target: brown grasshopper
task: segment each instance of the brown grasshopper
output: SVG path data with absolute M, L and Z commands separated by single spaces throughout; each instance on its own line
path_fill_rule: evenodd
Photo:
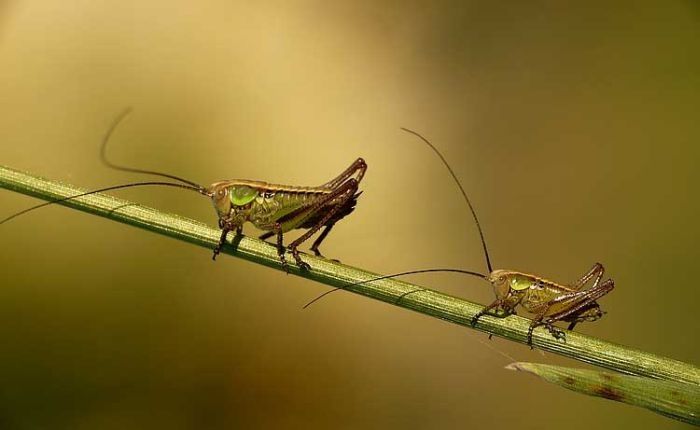
M 597 320 L 604 315 L 596 300 L 610 292 L 615 287 L 612 278 L 601 282 L 605 270 L 600 263 L 596 263 L 591 270 L 573 284 L 565 285 L 544 279 L 536 275 L 510 270 L 493 270 L 484 235 L 475 211 L 463 187 L 452 169 L 440 152 L 425 138 L 414 131 L 403 129 L 421 139 L 437 154 L 452 176 L 459 188 L 471 212 L 479 233 L 489 274 L 485 274 L 459 269 L 428 269 L 403 272 L 353 284 L 331 290 L 319 296 L 307 304 L 306 307 L 333 291 L 368 282 L 411 274 L 434 272 L 455 272 L 483 278 L 492 285 L 497 299 L 477 313 L 471 320 L 471 325 L 475 326 L 480 318 L 493 310 L 502 311 L 493 316 L 507 316 L 515 313 L 515 308 L 519 305 L 534 315 L 527 336 L 527 343 L 532 347 L 532 335 L 535 328 L 543 324 L 556 339 L 565 339 L 565 333 L 553 324 L 558 321 L 569 322 L 568 330 L 572 330 L 580 322 Z M 397 302 L 409 294 L 423 290 L 419 289 L 400 295 Z M 588 290 L 582 288 L 592 280 L 593 284 Z
M 310 229 L 288 246 L 298 266 L 303 269 L 309 269 L 309 265 L 301 260 L 298 249 L 299 245 L 308 239 L 321 228 L 326 227 L 310 248 L 316 256 L 322 256 L 318 248 L 335 224 L 354 210 L 357 198 L 361 193 L 357 193 L 359 184 L 368 167 L 362 158 L 358 158 L 339 176 L 320 186 L 310 187 L 279 185 L 247 180 L 231 180 L 216 182 L 205 190 L 205 194 L 211 197 L 219 218 L 219 226 L 222 230 L 220 241 L 215 249 L 213 259 L 219 253 L 230 231 L 242 232 L 242 225 L 246 222 L 250 222 L 258 228 L 268 231 L 259 237 L 264 240 L 276 234 L 278 254 L 282 263 L 286 268 L 285 251 L 282 234 L 294 228 Z
M 24 210 L 1 220 L 0 225 L 29 211 L 52 204 L 100 192 L 140 186 L 168 186 L 191 190 L 211 198 L 219 219 L 218 224 L 222 232 L 220 239 L 213 252 L 214 260 L 226 242 L 226 235 L 233 230 L 240 236 L 244 222 L 249 222 L 266 233 L 259 237 L 263 240 L 275 235 L 278 254 L 283 267 L 288 271 L 283 242 L 283 234 L 293 229 L 309 229 L 288 246 L 299 268 L 307 271 L 311 267 L 301 259 L 298 247 L 320 229 L 326 227 L 310 247 L 316 256 L 322 256 L 318 248 L 335 224 L 354 210 L 359 194 L 358 187 L 368 167 L 363 159 L 359 158 L 337 177 L 319 186 L 308 187 L 281 185 L 249 180 L 229 180 L 216 182 L 207 188 L 196 183 L 171 174 L 116 165 L 106 159 L 106 144 L 119 123 L 129 113 L 130 108 L 117 117 L 103 139 L 100 156 L 103 163 L 113 169 L 135 173 L 149 174 L 175 180 L 182 183 L 160 182 L 141 182 L 117 185 L 43 203 Z

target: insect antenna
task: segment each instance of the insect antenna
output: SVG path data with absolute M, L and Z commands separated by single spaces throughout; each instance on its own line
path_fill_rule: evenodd
M 172 187 L 191 190 L 206 196 L 211 196 L 206 188 L 196 183 L 174 175 L 155 171 L 132 168 L 115 164 L 109 161 L 106 156 L 106 146 L 117 127 L 132 110 L 131 106 L 119 114 L 115 119 L 103 137 L 100 150 L 100 160 L 107 166 L 114 169 L 128 172 L 149 174 L 163 177 L 181 182 L 187 185 L 168 182 L 156 181 L 137 182 L 112 186 L 49 201 L 26 209 L 0 220 L 0 225 L 26 213 L 55 203 L 59 203 L 80 197 L 102 192 L 121 189 L 143 186 L 161 186 Z
M 438 268 L 434 269 L 426 269 L 407 271 L 379 277 L 367 280 L 344 285 L 325 292 L 304 305 L 303 310 L 329 294 L 339 290 L 346 289 L 350 287 L 381 280 L 408 275 L 426 273 L 445 272 L 466 274 L 484 279 L 488 279 L 486 275 L 479 273 L 460 269 L 448 268 Z M 488 342 L 481 339 L 474 334 L 475 333 L 466 333 L 471 336 L 481 344 L 505 358 L 511 363 L 518 361 L 508 353 L 492 345 Z M 396 304 L 409 295 L 426 289 L 420 288 L 415 290 L 409 291 L 400 295 L 394 302 Z M 489 340 L 492 338 L 489 335 Z
M 208 195 L 205 190 L 195 187 L 176 183 L 164 182 L 138 182 L 111 186 L 71 196 L 53 200 L 28 208 L 0 220 L 0 225 L 29 212 L 49 205 L 62 202 L 80 197 L 102 192 L 120 189 L 142 186 L 167 186 L 191 190 L 201 194 Z
M 126 166 L 118 165 L 108 160 L 106 156 L 106 147 L 112 135 L 123 119 L 131 113 L 132 109 L 131 107 L 127 108 L 116 117 L 103 138 L 100 150 L 100 158 L 103 164 L 110 168 L 117 170 L 134 173 L 140 173 L 153 175 L 163 177 L 181 182 L 193 186 L 200 190 L 204 190 L 206 188 L 194 182 L 174 175 L 156 171 L 134 168 Z
M 329 294 L 339 290 L 343 290 L 353 286 L 355 286 L 386 279 L 408 275 L 426 273 L 445 272 L 465 274 L 482 278 L 483 279 L 487 279 L 486 275 L 479 273 L 461 269 L 447 268 L 436 268 L 432 269 L 425 269 L 406 271 L 382 276 L 337 287 L 321 294 L 303 306 L 303 310 Z M 399 297 L 398 301 L 407 295 L 421 290 L 414 290 L 406 293 Z
M 488 270 L 492 272 L 493 270 L 483 232 L 475 210 L 462 185 L 451 167 L 439 150 L 424 137 L 420 134 L 412 130 L 401 127 L 401 130 L 405 131 L 418 137 L 430 147 L 438 156 L 446 167 L 459 188 L 469 208 L 479 232 Z
M 484 253 L 487 267 L 490 274 L 493 270 L 484 235 L 479 221 L 476 212 L 461 183 L 451 167 L 439 150 L 433 144 L 420 134 L 407 128 L 401 127 L 402 130 L 418 137 L 430 147 L 438 156 L 446 167 L 459 188 L 463 197 L 469 208 L 478 230 Z M 304 309 L 329 294 L 349 287 L 380 280 L 412 274 L 442 272 L 462 273 L 482 278 L 487 280 L 487 276 L 480 273 L 459 269 L 425 269 L 402 272 L 390 275 L 383 276 L 369 280 L 346 285 L 332 289 L 318 296 L 303 306 Z M 399 297 L 398 301 L 407 295 L 423 290 L 414 290 L 406 293 Z

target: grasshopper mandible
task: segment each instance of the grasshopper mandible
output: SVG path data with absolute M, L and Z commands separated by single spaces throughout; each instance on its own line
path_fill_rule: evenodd
M 113 169 L 134 173 L 140 173 L 163 177 L 181 182 L 140 182 L 117 185 L 43 203 L 29 208 L 1 220 L 1 224 L 28 212 L 48 205 L 100 192 L 142 186 L 167 186 L 191 190 L 210 198 L 217 213 L 219 227 L 222 231 L 220 239 L 213 252 L 214 261 L 226 242 L 226 235 L 233 230 L 240 236 L 244 222 L 250 222 L 256 227 L 267 232 L 259 237 L 264 240 L 275 235 L 279 258 L 285 270 L 289 271 L 284 252 L 289 249 L 298 267 L 305 271 L 311 267 L 301 259 L 298 247 L 320 229 L 326 227 L 310 247 L 316 256 L 322 256 L 318 248 L 335 224 L 354 210 L 359 194 L 358 187 L 368 167 L 362 157 L 355 160 L 348 168 L 335 178 L 319 186 L 310 187 L 282 185 L 250 180 L 228 180 L 216 182 L 207 187 L 171 174 L 122 166 L 108 161 L 106 157 L 106 145 L 118 125 L 131 110 L 127 109 L 117 117 L 103 138 L 100 154 L 103 163 Z M 309 229 L 285 248 L 282 234 L 294 229 Z
M 401 129 L 418 137 L 436 153 L 446 167 L 459 188 L 477 226 L 489 275 L 460 269 L 428 269 L 408 271 L 376 278 L 350 285 L 356 285 L 373 281 L 411 274 L 435 272 L 454 272 L 482 278 L 492 284 L 496 299 L 472 318 L 471 325 L 475 326 L 482 315 L 506 316 L 517 313 L 515 308 L 519 305 L 534 315 L 527 334 L 527 344 L 532 346 L 533 330 L 539 326 L 545 326 L 555 339 L 565 339 L 565 333 L 553 324 L 558 321 L 569 322 L 568 330 L 572 330 L 579 323 L 585 321 L 594 321 L 604 316 L 597 300 L 611 291 L 614 287 L 613 279 L 602 280 L 604 269 L 600 263 L 596 263 L 589 271 L 573 284 L 566 285 L 547 280 L 536 275 L 512 270 L 493 269 L 482 229 L 473 206 L 458 178 L 440 151 L 424 137 L 415 131 L 403 128 Z M 322 297 L 345 286 L 327 292 L 307 303 L 307 307 Z M 397 301 L 408 295 L 422 290 L 418 289 L 400 296 Z M 587 290 L 582 289 L 592 280 L 592 286 Z M 492 310 L 502 311 L 494 315 L 488 312 Z

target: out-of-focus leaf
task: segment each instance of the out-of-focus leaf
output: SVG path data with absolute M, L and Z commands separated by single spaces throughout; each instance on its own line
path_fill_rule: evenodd
M 527 372 L 540 377 L 547 381 L 578 392 L 643 407 L 660 414 L 695 425 L 700 425 L 700 386 L 696 385 L 636 376 L 631 376 L 601 371 L 531 363 L 518 362 L 506 366 L 507 369 Z

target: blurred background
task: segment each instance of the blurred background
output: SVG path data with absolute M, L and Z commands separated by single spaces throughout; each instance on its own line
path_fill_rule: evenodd
M 206 184 L 225 178 L 245 178 L 312 186 L 330 180 L 360 155 L 370 164 L 356 212 L 338 224 L 322 248 L 326 255 L 378 273 L 448 266 L 485 271 L 477 231 L 448 173 L 425 145 L 398 127 L 412 128 L 429 137 L 451 162 L 478 210 L 496 267 L 526 271 L 570 283 L 600 260 L 618 287 L 599 302 L 609 314 L 576 330 L 618 343 L 697 364 L 699 351 L 697 329 L 698 185 L 700 66 L 700 9 L 695 1 L 561 2 L 327 2 L 51 1 L 3 1 L 0 7 L 0 163 L 89 189 L 146 178 L 105 169 L 98 160 L 99 141 L 115 116 L 128 105 L 135 109 L 111 140 L 110 158 L 124 164 L 170 172 Z M 682 428 L 681 424 L 630 406 L 582 396 L 503 369 L 509 361 L 475 340 L 485 335 L 348 293 L 338 292 L 302 312 L 301 305 L 327 290 L 325 286 L 226 256 L 212 264 L 210 251 L 62 207 L 50 207 L 2 226 L 0 256 L 0 427 L 8 429 L 267 428 L 554 428 L 565 425 L 567 429 Z M 179 190 L 146 188 L 120 192 L 119 196 L 217 225 L 209 201 Z M 411 281 L 485 304 L 494 298 L 488 284 L 454 275 L 421 275 Z M 496 338 L 490 344 L 522 361 L 584 365 Z M 1 218 L 38 202 L 4 190 L 0 195 Z

